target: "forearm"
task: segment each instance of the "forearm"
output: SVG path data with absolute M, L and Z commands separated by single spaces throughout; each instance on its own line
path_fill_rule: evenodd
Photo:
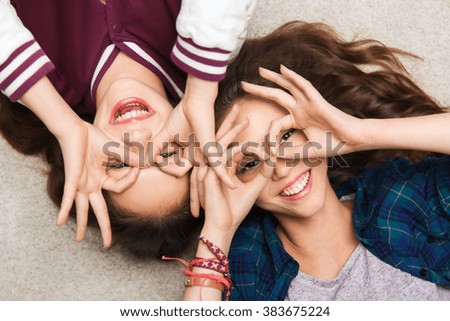
M 30 109 L 47 127 L 54 135 L 58 138 L 68 132 L 72 126 L 78 126 L 82 120 L 78 116 L 67 104 L 53 86 L 49 79 L 45 76 L 38 81 L 20 97 L 19 101 Z
M 439 114 L 424 116 L 403 118 L 387 119 L 369 119 L 363 120 L 364 128 L 364 149 L 406 149 L 419 150 L 450 154 L 450 113 Z

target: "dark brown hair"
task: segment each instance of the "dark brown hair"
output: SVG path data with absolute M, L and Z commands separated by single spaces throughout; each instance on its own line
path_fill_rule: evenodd
M 416 56 L 398 49 L 388 48 L 378 41 L 368 39 L 346 42 L 327 25 L 320 23 L 308 23 L 295 21 L 285 24 L 267 36 L 247 40 L 233 63 L 229 66 L 225 80 L 220 84 L 219 95 L 215 106 L 217 119 L 222 118 L 236 101 L 248 95 L 239 85 L 242 80 L 256 84 L 273 87 L 278 86 L 258 75 L 258 67 L 263 67 L 277 72 L 282 64 L 308 79 L 327 101 L 347 113 L 360 118 L 394 118 L 440 113 L 444 110 L 429 96 L 410 80 L 404 67 L 395 55 Z M 333 183 L 340 183 L 363 168 L 378 165 L 388 158 L 396 156 L 402 156 L 416 161 L 430 154 L 422 152 L 399 150 L 376 150 L 345 155 L 344 158 L 349 167 L 345 168 L 338 166 L 330 168 L 329 174 Z
M 138 257 L 156 257 L 160 259 L 162 255 L 177 256 L 193 239 L 202 223 L 202 220 L 193 218 L 189 209 L 189 202 L 185 200 L 183 204 L 166 215 L 152 216 L 152 212 L 145 216 L 135 215 L 116 206 L 107 193 L 103 192 L 104 197 L 107 204 L 115 243 L 126 249 Z M 47 188 L 48 195 L 56 205 L 60 206 L 62 198 L 65 178 L 62 154 L 57 140 L 48 130 L 44 124 L 27 108 L 17 103 L 12 103 L 4 96 L 0 94 L 0 131 L 13 148 L 26 155 L 42 155 L 49 165 Z M 90 225 L 97 224 L 91 208 L 88 216 Z M 92 121 L 90 116 L 80 116 L 87 121 Z M 74 206 L 71 214 L 75 214 Z

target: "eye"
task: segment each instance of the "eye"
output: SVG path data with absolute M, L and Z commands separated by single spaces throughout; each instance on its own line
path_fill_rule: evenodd
M 291 129 L 289 130 L 283 134 L 280 140 L 280 143 L 283 143 L 289 139 L 295 131 L 295 129 Z
M 260 160 L 255 157 L 251 156 L 245 156 L 243 160 L 238 164 L 237 174 L 240 175 L 245 174 L 245 173 L 250 171 L 255 168 L 260 164 Z
M 161 153 L 160 156 L 164 158 L 168 158 L 174 155 L 176 153 L 174 152 L 168 152 L 164 153 Z
M 108 167 L 111 169 L 120 169 L 124 168 L 129 167 L 129 165 L 125 163 L 116 163 L 118 164 L 113 164 Z
M 180 146 L 174 143 L 170 143 L 170 144 L 166 146 L 160 154 L 160 156 L 164 158 L 168 158 L 178 153 L 180 148 L 181 148 Z

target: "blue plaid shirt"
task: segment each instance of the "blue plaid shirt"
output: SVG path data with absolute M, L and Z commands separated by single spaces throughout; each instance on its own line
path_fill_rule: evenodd
M 353 211 L 353 223 L 356 235 L 362 244 L 372 253 L 385 262 L 417 277 L 446 286 L 450 286 L 450 155 L 437 158 L 428 158 L 416 164 L 401 158 L 392 159 L 379 168 L 365 170 L 335 190 L 339 197 L 355 193 L 355 203 Z M 299 265 L 284 249 L 282 243 L 275 230 L 276 219 L 268 213 L 251 213 L 244 221 L 234 237 L 230 252 L 230 270 L 233 283 L 231 300 L 284 300 L 291 282 L 298 272 Z

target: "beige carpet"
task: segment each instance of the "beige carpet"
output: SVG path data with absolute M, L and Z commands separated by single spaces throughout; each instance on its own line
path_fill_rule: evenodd
M 0 138 L 0 296 L 0 300 L 175 300 L 181 298 L 183 279 L 178 265 L 156 261 L 139 262 L 114 248 L 105 253 L 100 251 L 101 241 L 97 230 L 90 230 L 86 240 L 80 244 L 74 242 L 75 226 L 73 220 L 60 229 L 53 226 L 57 211 L 45 193 L 45 164 L 38 158 L 19 155 L 10 148 L 4 140 Z M 372 37 L 394 46 L 410 51 L 424 58 L 423 61 L 405 61 L 413 76 L 422 87 L 444 105 L 450 105 L 450 93 L 447 88 L 450 84 L 450 45 L 449 40 L 450 0 L 359 0 L 260 0 L 250 28 L 250 35 L 265 34 L 284 22 L 292 20 L 320 21 L 330 24 L 348 39 L 359 37 Z

